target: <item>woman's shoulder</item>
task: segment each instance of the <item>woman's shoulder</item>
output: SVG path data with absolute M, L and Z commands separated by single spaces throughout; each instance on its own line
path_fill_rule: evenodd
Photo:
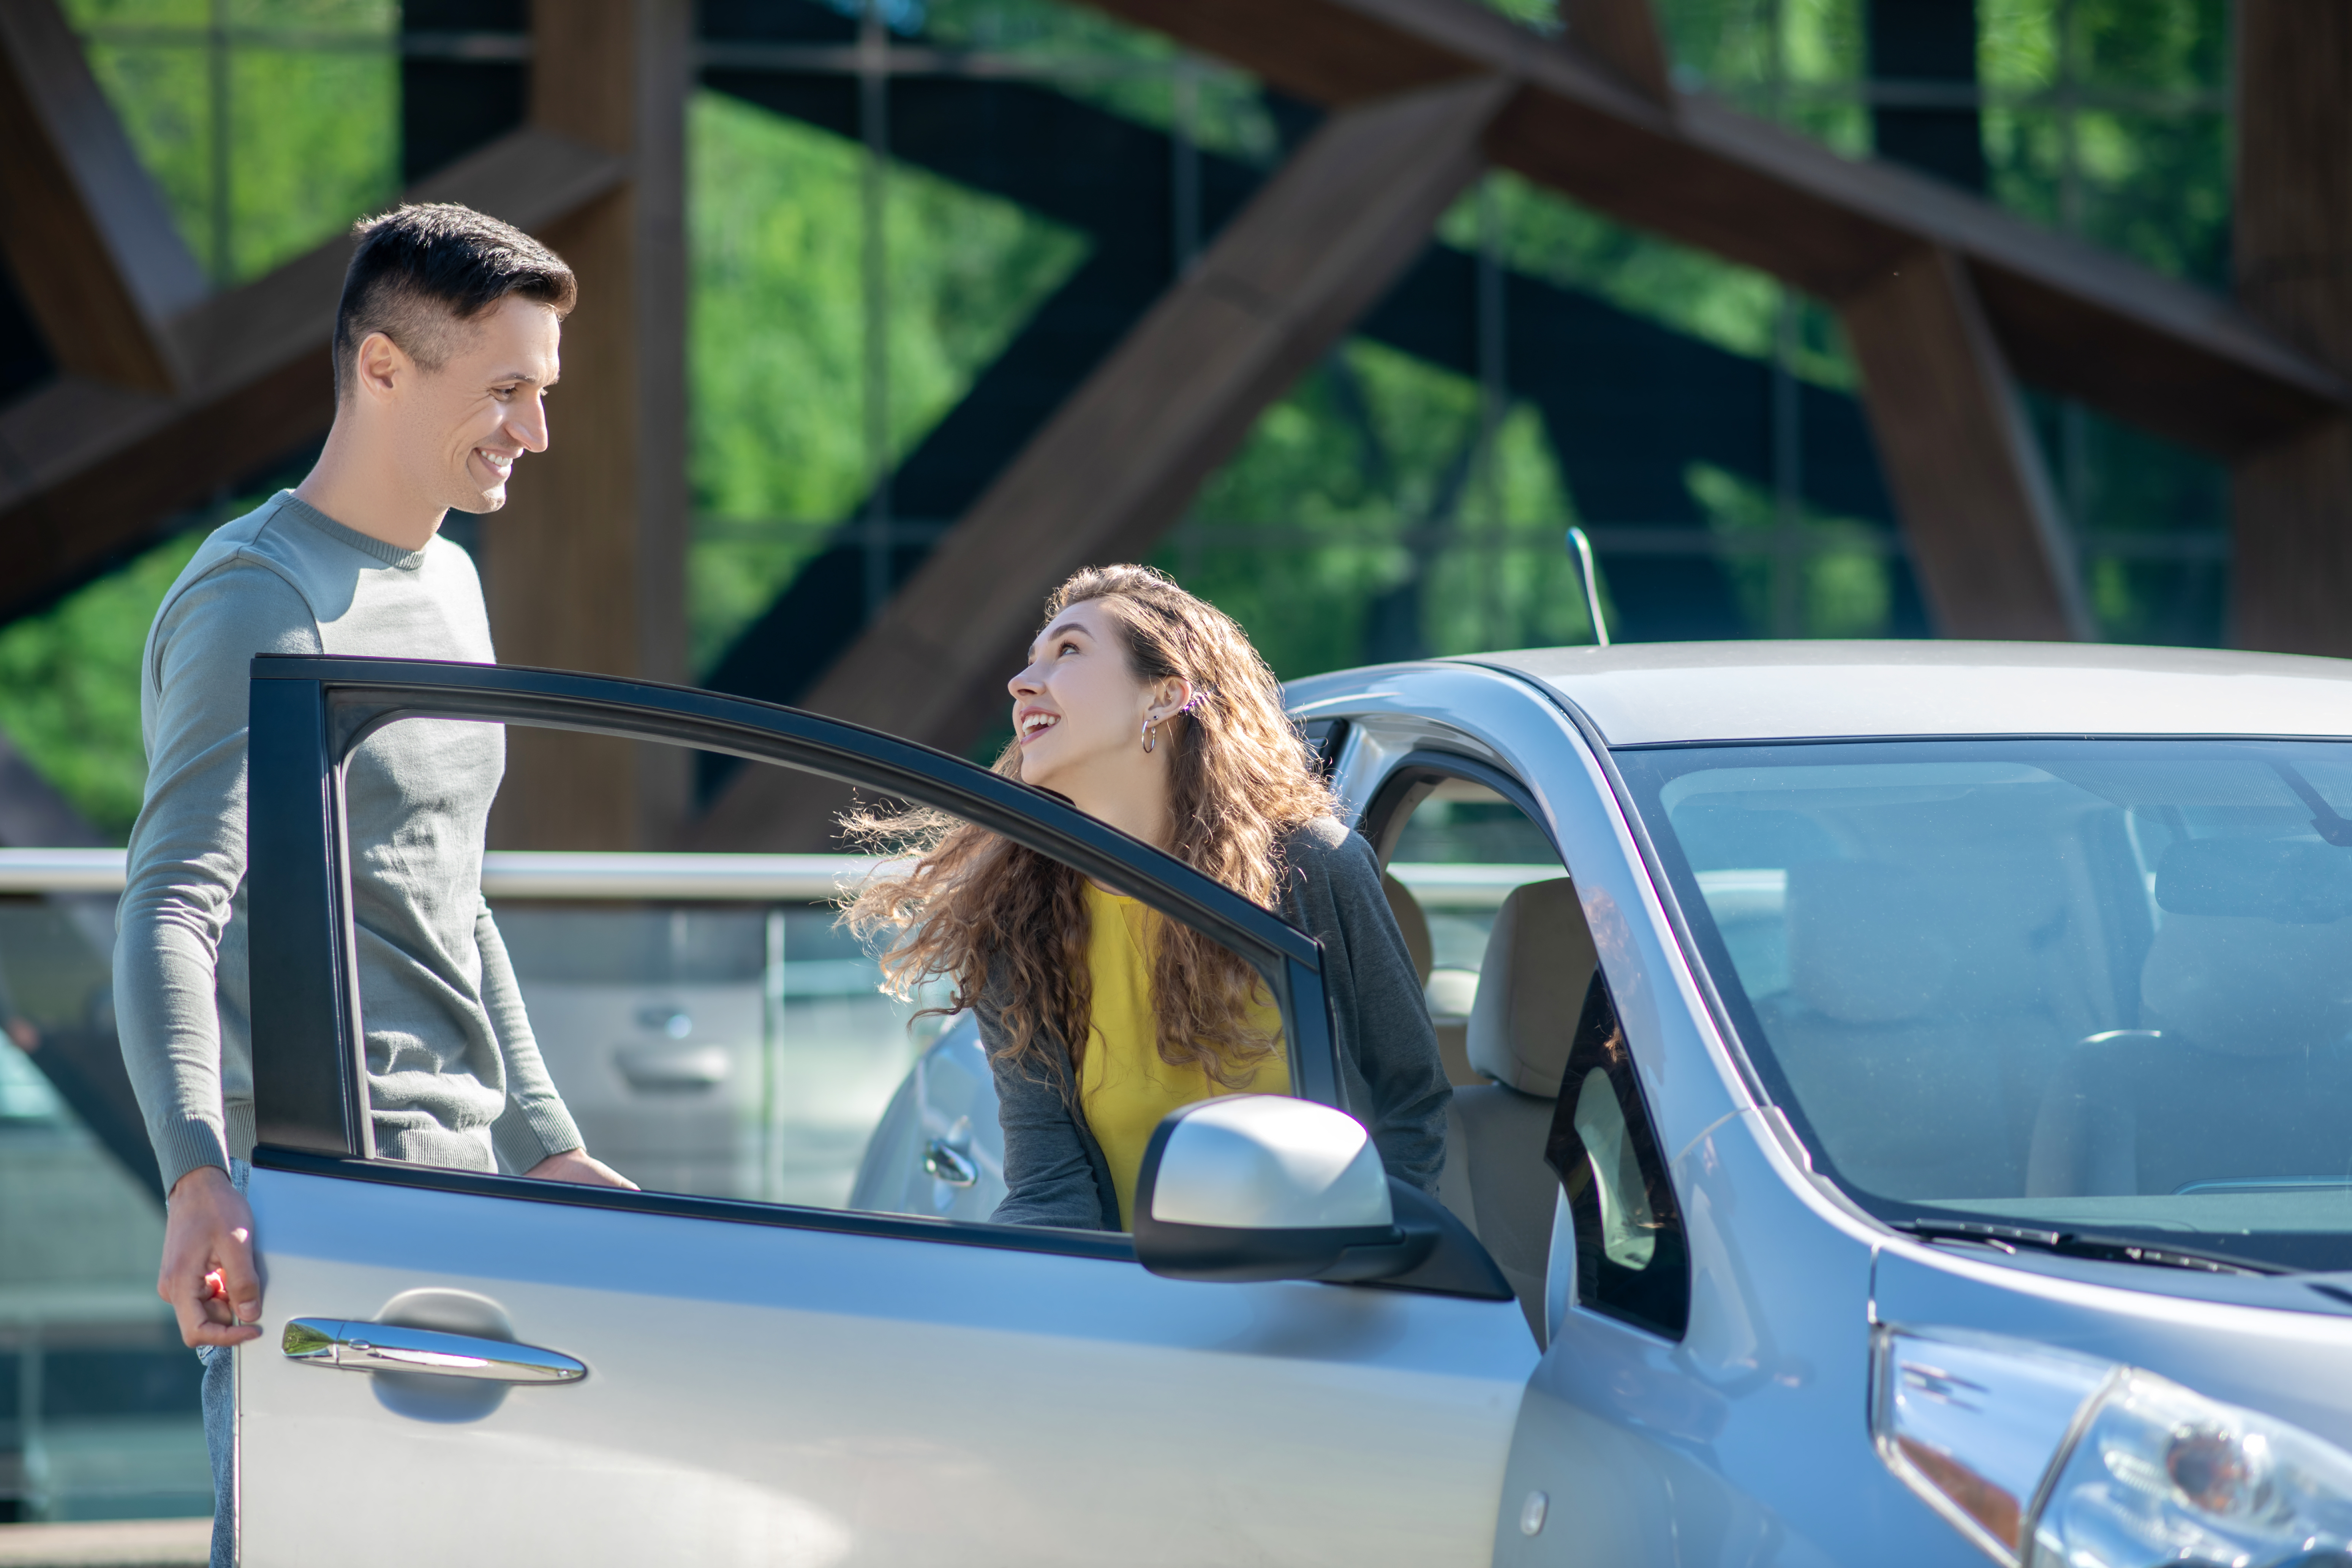
M 1281 838 L 1281 845 L 1286 855 L 1300 862 L 1328 858 L 1346 850 L 1350 839 L 1361 842 L 1350 828 L 1334 816 L 1323 815 L 1310 819 L 1288 830 Z
M 1322 877 L 1339 881 L 1377 880 L 1377 868 L 1369 842 L 1336 817 L 1328 815 L 1314 818 L 1290 830 L 1280 839 L 1284 865 L 1308 877 Z

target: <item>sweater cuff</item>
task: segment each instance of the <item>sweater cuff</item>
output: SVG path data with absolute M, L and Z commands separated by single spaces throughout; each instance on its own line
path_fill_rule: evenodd
M 560 1102 L 510 1102 L 502 1115 L 491 1125 L 492 1142 L 499 1164 L 510 1173 L 522 1174 L 552 1155 L 583 1148 L 585 1143 L 572 1121 Z
M 187 1173 L 208 1164 L 228 1173 L 228 1157 L 220 1131 L 199 1118 L 190 1118 L 156 1128 L 152 1138 L 166 1197 Z

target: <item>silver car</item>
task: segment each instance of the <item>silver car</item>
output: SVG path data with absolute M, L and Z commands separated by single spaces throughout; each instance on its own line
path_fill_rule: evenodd
M 1629 1563 L 2352 1564 L 2352 668 L 2317 659 L 2155 650 L 1931 643 L 1664 645 L 1537 651 L 1360 670 L 1296 683 L 1289 697 L 1384 866 L 1457 1089 L 1438 1203 L 1387 1182 L 1338 1100 L 1316 949 L 1276 920 L 1051 799 L 920 748 L 781 709 L 591 677 L 357 660 L 256 661 L 253 884 L 257 1072 L 263 1141 L 252 1189 L 269 1278 L 270 1334 L 239 1352 L 246 1562 L 447 1562 Z M 888 1106 L 841 1208 L 566 1189 L 373 1160 L 357 1080 L 331 777 L 375 724 L 415 720 L 558 723 L 803 767 L 967 814 L 1199 925 L 1259 966 L 1282 1005 L 1300 1101 L 1239 1096 L 1171 1116 L 1146 1159 L 1134 1238 L 989 1226 L 1003 1174 L 987 1065 L 967 1023 L 942 1033 Z

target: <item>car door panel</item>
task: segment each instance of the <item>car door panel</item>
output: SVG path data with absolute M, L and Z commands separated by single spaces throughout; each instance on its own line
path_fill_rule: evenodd
M 250 1564 L 453 1562 L 1471 1563 L 1488 1561 L 1503 1463 L 1534 1354 L 1514 1305 L 1348 1285 L 1178 1283 L 1145 1273 L 1122 1238 L 541 1184 L 373 1159 L 341 840 L 340 767 L 366 733 L 407 716 L 533 722 L 782 763 L 966 816 L 1196 925 L 1259 968 L 1282 1008 L 1297 1091 L 1336 1103 L 1338 1079 L 1315 944 L 1257 906 L 1040 793 L 888 735 L 715 694 L 557 672 L 394 660 L 257 658 L 250 744 L 254 944 L 256 1095 L 262 1132 L 251 1192 L 269 1309 L 263 1339 L 238 1351 L 244 1561 Z M 582 1382 L 426 1397 L 451 1378 L 305 1365 L 280 1339 L 289 1318 L 364 1323 L 435 1291 L 518 1339 L 584 1363 Z
M 1510 1304 L 1317 1284 L 1207 1285 L 1161 1280 L 1124 1261 L 532 1202 L 259 1169 L 250 1193 L 268 1272 L 271 1317 L 368 1318 L 420 1286 L 472 1292 L 503 1308 L 519 1340 L 579 1358 L 590 1371 L 577 1385 L 518 1387 L 470 1421 L 425 1420 L 390 1407 L 365 1373 L 303 1365 L 265 1341 L 242 1356 L 245 1562 L 255 1568 L 318 1562 L 323 1541 L 340 1563 L 412 1563 L 423 1540 L 437 1562 L 933 1563 L 1264 1563 L 1407 1565 L 1486 1561 L 1501 1468 L 1534 1355 Z
M 1847 1353 L 1811 1356 L 1770 1342 L 1771 1328 L 1746 1289 L 1758 1266 L 1726 1243 L 1727 1217 L 1749 1184 L 1727 1180 L 1718 1151 L 1742 1123 L 1738 1083 L 1723 1073 L 1668 1073 L 1667 1064 L 1711 1059 L 1692 1037 L 1707 1016 L 1596 752 L 1556 704 L 1514 679 L 1483 671 L 1447 670 L 1397 679 L 1356 710 L 1351 749 L 1341 755 L 1340 784 L 1351 798 L 1377 802 L 1389 779 L 1418 754 L 1466 758 L 1465 777 L 1485 763 L 1521 784 L 1577 887 L 1638 1079 L 1626 1089 L 1646 1105 L 1693 1228 L 1691 1318 L 1679 1342 L 1573 1305 L 1562 1314 L 1522 1409 L 1496 1526 L 1496 1562 L 1530 1564 L 1688 1563 L 1727 1568 L 1826 1563 L 1838 1532 L 1781 1517 L 1761 1500 L 1790 1495 L 1761 1479 L 1777 1467 L 1803 1465 L 1807 1444 L 1789 1445 L 1790 1414 L 1817 1407 L 1801 1397 L 1825 1377 L 1861 1377 L 1866 1290 L 1843 1252 L 1843 1272 L 1821 1271 L 1805 1295 L 1824 1309 L 1811 1333 Z M 1575 1233 L 1562 1213 L 1553 1244 Z M 1860 1390 L 1849 1405 L 1862 1431 Z

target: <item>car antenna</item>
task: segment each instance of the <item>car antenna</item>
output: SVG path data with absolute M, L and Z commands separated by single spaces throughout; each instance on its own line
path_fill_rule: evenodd
M 1600 598 L 1593 555 L 1589 539 L 1580 526 L 1570 526 L 1566 532 L 1566 547 L 1577 565 L 1584 598 L 1596 646 L 1607 647 L 1612 645 Z

